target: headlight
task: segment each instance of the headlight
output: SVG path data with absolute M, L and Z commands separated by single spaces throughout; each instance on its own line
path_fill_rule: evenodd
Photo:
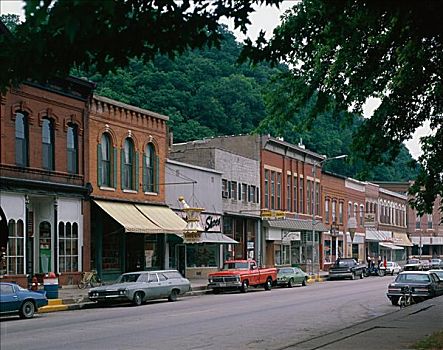
M 401 290 L 401 288 L 395 287 L 389 287 L 388 290 L 388 292 L 400 292 Z
M 211 277 L 209 277 L 208 280 L 209 283 L 212 283 L 213 282 L 213 278 Z
M 234 277 L 236 277 L 236 281 L 240 281 L 240 276 L 238 275 L 236 276 Z
M 121 295 L 125 295 L 126 294 L 126 290 L 119 290 L 119 294 Z

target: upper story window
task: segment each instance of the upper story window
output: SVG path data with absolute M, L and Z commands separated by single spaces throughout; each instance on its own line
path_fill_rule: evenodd
M 111 180 L 111 166 L 112 156 L 111 139 L 109 134 L 106 133 L 102 134 L 100 145 L 99 143 L 98 147 L 98 186 L 112 187 Z
M 293 180 L 293 212 L 297 212 L 297 203 L 298 197 L 297 188 L 297 184 L 298 180 L 297 177 L 294 177 Z
M 336 205 L 337 203 L 334 199 L 332 202 L 332 219 L 333 223 L 335 223 L 336 225 L 337 221 L 336 210 Z
M 237 200 L 237 196 L 238 196 L 237 192 L 237 188 L 238 186 L 236 181 L 231 181 L 231 198 L 235 200 Z
M 123 151 L 121 156 L 122 174 L 122 189 L 135 190 L 134 183 L 134 176 L 135 162 L 134 145 L 132 139 L 126 137 L 124 144 Z
M 359 216 L 360 226 L 362 226 L 363 228 L 364 222 L 364 207 L 361 203 L 360 208 Z
M 307 214 L 311 214 L 311 181 L 307 181 Z
M 291 212 L 291 191 L 292 193 L 291 184 L 291 180 L 292 176 L 291 175 L 287 175 L 287 184 L 286 182 L 287 188 L 286 194 L 287 198 L 287 203 L 286 207 L 287 211 Z
M 78 131 L 77 125 L 73 124 L 68 124 L 67 133 L 67 171 L 72 174 L 78 174 L 78 134 L 77 129 Z
M 222 198 L 228 198 L 228 181 L 226 179 L 222 179 Z
M 348 214 L 347 212 L 348 216 L 347 214 L 348 220 L 351 216 L 352 210 L 352 204 L 350 203 L 348 203 Z
M 281 208 L 281 173 L 277 173 L 277 209 L 280 210 Z
M 43 168 L 49 170 L 55 170 L 54 153 L 55 152 L 54 145 L 54 124 L 52 120 L 45 117 L 42 121 L 42 156 Z
M 271 170 L 271 203 L 270 207 L 271 209 L 275 209 L 275 172 L 272 172 Z
M 159 183 L 159 159 L 156 153 L 155 147 L 152 143 L 148 143 L 145 149 L 144 162 L 143 172 L 144 170 L 143 178 L 143 186 L 144 192 L 149 192 L 158 193 L 159 189 L 158 185 Z
M 427 214 L 427 227 L 428 229 L 432 229 L 433 228 L 432 215 L 433 214 Z
M 241 184 L 241 195 L 243 199 L 243 202 L 247 203 L 247 184 Z
M 421 225 L 421 217 L 417 215 L 416 218 L 416 229 L 420 229 Z
M 299 211 L 300 213 L 304 213 L 304 186 L 303 179 L 304 178 L 300 177 L 299 190 Z
M 326 224 L 327 223 L 329 223 L 329 201 L 330 203 L 329 199 L 325 199 L 325 211 L 324 216 Z
M 342 224 L 343 224 L 343 210 L 344 212 L 343 208 L 344 210 L 343 206 L 344 206 L 343 202 L 340 202 L 339 205 L 339 223 Z
M 264 199 L 265 202 L 264 205 L 265 208 L 269 208 L 269 170 L 265 170 L 265 175 L 264 184 L 265 188 Z
M 16 165 L 22 167 L 28 166 L 28 137 L 29 139 L 27 116 L 22 112 L 15 112 L 15 151 Z

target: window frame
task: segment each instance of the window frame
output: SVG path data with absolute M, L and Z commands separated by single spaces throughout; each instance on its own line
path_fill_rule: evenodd
M 16 111 L 15 114 L 15 164 L 20 167 L 25 167 L 29 166 L 29 148 L 28 150 L 29 142 L 29 131 L 28 118 L 28 114 L 22 111 Z M 23 130 L 19 131 L 18 128 L 18 121 L 21 121 L 22 123 Z M 19 144 L 20 143 L 21 152 L 18 152 Z M 18 134 L 22 134 L 22 137 L 18 137 Z
M 66 146 L 67 154 L 67 172 L 73 174 L 78 174 L 79 170 L 78 153 L 78 125 L 73 123 L 68 123 L 67 128 Z M 72 141 L 73 147 L 71 148 L 69 147 L 70 145 L 69 139 L 70 131 L 72 132 Z
M 53 171 L 55 170 L 55 135 L 54 120 L 48 116 L 42 117 L 42 168 L 46 170 Z M 45 142 L 45 139 L 49 140 L 49 142 Z

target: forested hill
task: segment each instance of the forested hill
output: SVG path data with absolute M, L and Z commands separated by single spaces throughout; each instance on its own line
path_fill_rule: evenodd
M 74 74 L 85 77 L 97 83 L 97 94 L 170 116 L 169 124 L 174 134 L 174 143 L 198 139 L 205 137 L 251 133 L 257 128 L 267 113 L 272 113 L 272 103 L 280 100 L 284 104 L 284 94 L 276 92 L 282 96 L 275 96 L 272 79 L 280 72 L 286 70 L 284 66 L 273 68 L 265 64 L 259 64 L 253 67 L 246 64 L 239 65 L 237 61 L 241 47 L 231 32 L 224 29 L 225 39 L 220 49 L 215 48 L 191 51 L 173 60 L 167 57 L 159 56 L 153 62 L 145 63 L 138 59 L 132 59 L 128 67 L 116 71 L 105 76 L 101 76 L 92 70 L 88 71 L 74 71 Z M 283 136 L 286 141 L 297 143 L 301 137 L 306 147 L 321 154 L 332 156 L 340 154 L 350 154 L 349 160 L 345 164 L 341 161 L 337 162 L 329 162 L 326 169 L 362 180 L 399 181 L 411 179 L 417 173 L 407 165 L 412 159 L 405 147 L 392 166 L 370 167 L 360 160 L 353 158 L 350 148 L 353 131 L 359 123 L 358 116 L 352 126 L 324 113 L 317 119 L 313 128 L 294 131 L 289 129 L 282 135 L 275 134 L 271 125 L 261 129 L 276 136 Z

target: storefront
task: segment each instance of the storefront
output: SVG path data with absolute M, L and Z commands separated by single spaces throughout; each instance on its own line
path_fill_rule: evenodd
M 224 260 L 231 259 L 253 259 L 257 260 L 259 255 L 258 244 L 259 246 L 258 238 L 258 228 L 259 218 L 230 215 L 225 215 L 223 218 L 223 234 L 238 243 L 234 244 L 228 244 L 224 245 L 223 254 Z
M 152 270 L 178 267 L 177 261 L 180 255 L 177 248 L 182 242 L 182 232 L 187 223 L 165 206 L 97 200 L 92 207 L 92 216 L 91 264 L 104 280 L 111 280 L 116 278 L 120 273 L 141 270 Z
M 288 219 L 264 220 L 263 225 L 266 242 L 266 266 L 299 266 L 307 272 L 318 271 L 320 264 L 320 243 L 322 233 L 328 231 L 322 222 L 316 222 L 314 233 L 312 230 L 312 221 L 308 220 Z
M 59 194 L 49 194 L 45 195 L 16 193 L 1 191 L 1 205 L 7 221 L 8 231 L 8 242 L 6 252 L 6 264 L 4 272 L 4 280 L 13 280 L 19 282 L 22 286 L 27 286 L 28 280 L 35 275 L 41 280 L 46 273 L 53 272 L 59 273 L 59 280 L 61 284 L 72 284 L 78 277 L 82 268 L 83 226 L 82 203 L 81 197 L 64 197 Z

